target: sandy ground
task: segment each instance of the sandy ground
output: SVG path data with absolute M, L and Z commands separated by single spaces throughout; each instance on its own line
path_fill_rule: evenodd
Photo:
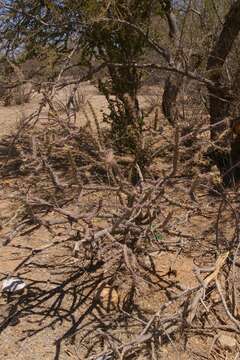
M 39 94 L 33 94 L 31 102 L 23 105 L 13 105 L 8 107 L 0 106 L 0 137 L 8 134 L 15 130 L 18 123 L 22 119 L 29 115 L 38 108 L 38 105 L 41 98 Z M 90 101 L 94 108 L 94 110 L 101 123 L 103 117 L 103 113 L 108 113 L 108 109 L 106 100 L 104 96 L 99 93 L 96 87 L 92 85 L 87 83 L 83 83 L 79 90 L 79 95 L 82 101 L 82 106 L 88 115 L 90 120 L 94 122 L 92 113 L 88 105 Z M 139 97 L 139 101 L 142 107 L 149 107 L 150 105 L 149 99 L 151 98 L 157 101 L 158 97 L 162 95 L 162 89 L 150 88 L 145 89 L 143 87 L 142 93 Z M 68 98 L 71 88 L 66 88 L 57 93 L 55 97 L 57 108 L 59 105 L 59 103 L 64 102 Z M 86 123 L 86 118 L 83 112 L 81 110 L 77 116 L 78 123 L 82 125 Z M 47 118 L 48 111 L 46 110 L 42 112 L 42 117 Z

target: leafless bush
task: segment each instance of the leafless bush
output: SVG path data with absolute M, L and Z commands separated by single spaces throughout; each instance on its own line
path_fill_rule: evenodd
M 7 137 L 1 147 L 15 149 L 7 152 L 8 162 L 2 163 L 1 176 L 24 176 L 24 183 L 15 196 L 20 210 L 2 225 L 11 224 L 11 229 L 2 237 L 3 245 L 13 244 L 16 237 L 23 235 L 20 247 L 24 245 L 24 234 L 34 233 L 40 227 L 46 229 L 54 240 L 45 245 L 30 249 L 30 254 L 13 270 L 24 279 L 26 272 L 40 266 L 50 270 L 55 280 L 47 291 L 45 279 L 37 284 L 27 279 L 28 289 L 23 298 L 10 299 L 14 304 L 14 309 L 0 325 L 1 330 L 7 327 L 12 319 L 37 313 L 41 319 L 31 324 L 37 326 L 31 331 L 32 336 L 42 328 L 42 320 L 46 321 L 44 329 L 74 316 L 76 320 L 56 342 L 58 352 L 63 341 L 78 336 L 81 352 L 85 358 L 98 359 L 104 356 L 112 359 L 127 356 L 137 360 L 139 353 L 152 359 L 167 340 L 173 343 L 175 338 L 180 343 L 183 336 L 189 336 L 200 330 L 212 334 L 222 327 L 222 321 L 219 317 L 223 316 L 229 328 L 239 331 L 238 321 L 231 310 L 236 294 L 230 299 L 231 307 L 226 303 L 227 293 L 226 282 L 228 277 L 236 278 L 236 264 L 229 260 L 238 253 L 237 214 L 225 195 L 218 192 L 219 200 L 215 202 L 218 213 L 216 243 L 210 243 L 223 253 L 219 255 L 213 250 L 211 261 L 212 268 L 202 268 L 200 258 L 195 271 L 196 285 L 186 288 L 171 276 L 173 270 L 169 269 L 169 275 L 161 275 L 156 268 L 154 254 L 187 251 L 197 248 L 204 239 L 203 233 L 196 236 L 189 234 L 184 222 L 183 226 L 179 225 L 178 210 L 183 209 L 188 217 L 198 214 L 204 219 L 212 214 L 197 202 L 197 188 L 205 189 L 199 178 L 189 189 L 190 193 L 183 192 L 186 201 L 178 201 L 173 198 L 173 185 L 176 192 L 181 180 L 175 185 L 179 162 L 179 153 L 182 148 L 182 138 L 176 128 L 173 146 L 174 157 L 169 167 L 169 173 L 155 180 L 143 173 L 134 158 L 127 159 L 106 146 L 105 139 L 100 129 L 93 130 L 89 124 L 80 128 L 67 121 L 67 114 L 60 112 L 47 129 L 28 126 L 26 121 L 21 123 L 16 136 Z M 224 202 L 233 217 L 233 235 L 231 243 L 223 242 L 222 208 Z M 161 302 L 147 311 L 143 301 L 154 293 L 159 295 Z M 134 187 L 128 176 L 132 167 L 138 174 L 138 182 Z M 205 311 L 208 307 L 218 309 L 218 313 Z M 201 323 L 206 316 L 213 325 L 209 326 L 209 322 Z M 53 107 L 55 102 L 48 97 L 48 104 Z M 194 196 L 194 202 L 188 203 L 189 195 Z M 238 291 L 233 280 L 233 294 Z M 202 277 L 203 270 L 208 272 L 207 277 Z M 64 302 L 69 301 L 67 313 Z M 220 303 L 214 300 L 219 293 Z M 63 261 L 55 257 L 57 252 Z M 131 339 L 127 329 L 131 329 Z M 221 284 L 218 278 L 221 272 Z
M 31 85 L 22 85 L 18 87 L 17 87 L 15 91 L 14 91 L 12 96 L 12 100 L 16 105 L 20 105 L 31 102 L 30 101 L 32 92 Z
M 88 95 L 87 90 L 84 89 L 84 84 L 80 86 L 71 86 L 71 85 L 64 89 L 65 93 L 65 98 L 64 100 L 68 107 L 75 111 L 77 113 L 83 109 L 84 105 L 86 105 L 86 104 L 89 99 L 89 93 Z
M 148 116 L 153 112 L 157 110 L 155 109 L 160 109 L 161 111 L 162 103 L 162 90 L 160 87 L 156 87 L 149 95 L 144 95 L 144 99 L 146 104 L 144 110 L 144 111 L 147 117 Z M 149 94 L 149 90 L 147 90 L 148 92 Z
M 0 101 L 2 102 L 3 106 L 18 105 L 29 103 L 31 98 L 32 92 L 32 88 L 30 84 L 26 84 L 28 85 L 21 85 L 8 89 L 9 88 L 2 89 L 0 96 Z

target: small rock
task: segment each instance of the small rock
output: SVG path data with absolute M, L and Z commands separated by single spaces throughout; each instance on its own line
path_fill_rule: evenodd
M 218 342 L 221 347 L 226 350 L 232 350 L 236 347 L 237 343 L 235 339 L 236 338 L 230 337 L 232 336 L 221 334 L 218 338 Z
M 2 287 L 2 292 L 12 293 L 12 294 L 21 292 L 22 291 L 23 291 L 26 286 L 25 282 L 19 278 L 9 277 L 7 279 L 3 280 Z

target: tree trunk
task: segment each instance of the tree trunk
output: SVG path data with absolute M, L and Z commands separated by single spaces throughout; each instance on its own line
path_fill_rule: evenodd
M 222 30 L 217 39 L 210 53 L 207 64 L 207 69 L 210 79 L 214 82 L 214 86 L 208 86 L 210 113 L 210 124 L 215 126 L 211 128 L 211 140 L 217 142 L 218 147 L 224 145 L 221 141 L 221 134 L 227 129 L 227 125 L 222 121 L 230 114 L 231 104 L 233 99 L 231 94 L 232 87 L 227 87 L 224 83 L 223 78 L 224 64 L 240 31 L 240 0 L 237 0 L 232 4 L 228 13 L 225 18 Z M 214 150 L 212 155 L 214 160 L 222 173 L 223 173 L 232 166 L 230 155 L 230 151 L 224 151 Z M 217 126 L 216 124 L 220 122 Z
M 167 77 L 165 82 L 164 91 L 162 99 L 162 110 L 164 115 L 171 125 L 175 127 L 176 120 L 177 116 L 177 110 L 176 105 L 177 97 L 181 88 L 183 77 L 184 76 L 172 74 Z M 178 26 L 176 18 L 173 12 L 172 5 L 170 0 L 164 2 L 165 5 L 164 8 L 166 18 L 168 23 L 169 31 L 169 36 L 174 43 L 177 50 L 179 46 L 179 41 L 180 35 Z M 160 4 L 162 5 L 160 0 Z

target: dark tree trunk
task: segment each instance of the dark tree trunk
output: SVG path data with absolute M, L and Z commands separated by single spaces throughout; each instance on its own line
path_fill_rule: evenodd
M 219 146 L 223 145 L 219 139 L 223 131 L 225 131 L 228 125 L 223 121 L 227 116 L 231 115 L 231 106 L 233 101 L 232 92 L 233 88 L 227 87 L 224 83 L 223 76 L 224 64 L 240 31 L 240 0 L 236 0 L 232 5 L 227 15 L 226 15 L 222 30 L 217 39 L 210 53 L 207 64 L 207 69 L 210 79 L 214 82 L 214 86 L 208 86 L 210 111 L 210 119 L 211 125 L 214 125 L 211 130 L 211 140 L 217 141 Z M 214 150 L 212 155 L 213 155 L 214 160 L 222 173 L 223 173 L 232 166 L 231 159 L 231 150 L 227 152 L 225 151 Z M 215 125 L 220 122 L 222 122 L 218 125 Z
M 172 75 L 168 76 L 165 82 L 164 91 L 162 99 L 162 110 L 164 115 L 169 122 L 174 128 L 175 126 L 177 116 L 177 112 L 176 105 L 177 97 L 181 88 L 183 77 L 180 75 Z
M 173 74 L 168 76 L 165 82 L 164 91 L 162 99 L 162 110 L 164 115 L 171 125 L 174 127 L 176 122 L 177 114 L 176 103 L 179 92 L 182 84 L 183 79 L 184 78 L 180 75 Z M 165 2 L 165 7 L 164 9 L 169 28 L 169 35 L 172 40 L 177 48 L 179 47 L 179 31 L 175 15 L 174 15 L 172 7 L 170 0 Z

